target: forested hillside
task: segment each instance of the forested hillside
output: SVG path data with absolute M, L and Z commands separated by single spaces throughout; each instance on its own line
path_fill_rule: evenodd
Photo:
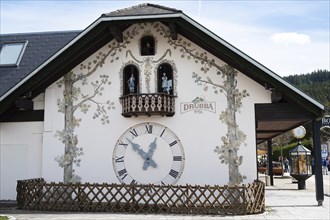
M 297 75 L 291 75 L 283 78 L 290 83 L 294 85 L 298 88 L 318 101 L 322 104 L 325 105 L 327 110 L 329 111 L 330 105 L 330 71 L 328 70 L 316 70 L 318 71 L 313 71 L 312 73 Z

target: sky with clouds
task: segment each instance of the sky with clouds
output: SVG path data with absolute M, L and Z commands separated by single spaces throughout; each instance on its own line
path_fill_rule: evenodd
M 325 69 L 330 70 L 330 0 L 293 0 L 289 1 L 281 0 L 214 0 L 206 1 L 202 0 L 190 1 L 156 1 L 152 0 L 146 1 L 119 1 L 105 0 L 101 1 L 93 0 L 78 1 L 62 0 L 55 1 L 0 0 L 0 34 L 72 30 L 83 30 L 104 13 L 148 2 L 178 9 L 207 28 L 211 31 L 271 70 L 281 76 L 308 73 L 318 69 Z

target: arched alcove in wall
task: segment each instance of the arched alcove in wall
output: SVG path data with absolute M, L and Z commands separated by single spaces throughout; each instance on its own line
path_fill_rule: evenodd
M 139 71 L 137 67 L 134 65 L 130 64 L 126 66 L 125 66 L 123 70 L 123 95 L 126 95 L 132 93 L 139 93 Z
M 145 36 L 141 38 L 141 56 L 155 55 L 155 39 L 151 36 L 147 35 L 149 36 Z
M 174 83 L 173 76 L 173 67 L 168 63 L 163 63 L 159 65 L 157 71 L 157 81 L 158 93 L 162 93 L 173 94 Z

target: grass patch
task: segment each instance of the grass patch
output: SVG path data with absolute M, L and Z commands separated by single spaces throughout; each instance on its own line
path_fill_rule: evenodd
M 4 216 L 0 216 L 0 220 L 8 220 L 9 218 L 10 217 Z

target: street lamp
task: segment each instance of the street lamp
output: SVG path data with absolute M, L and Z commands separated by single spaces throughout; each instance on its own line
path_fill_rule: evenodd
M 299 190 L 304 189 L 306 189 L 306 186 L 305 181 L 312 175 L 311 162 L 311 151 L 303 146 L 300 141 L 300 139 L 301 139 L 305 136 L 306 132 L 305 128 L 302 126 L 300 126 L 294 129 L 293 128 L 293 133 L 294 137 L 298 139 L 298 145 L 293 149 L 289 152 L 290 158 L 291 158 L 291 162 L 290 167 L 291 165 L 290 175 L 297 180 L 298 180 L 298 188 Z
M 303 146 L 299 140 L 298 144 L 299 145 L 289 152 L 289 154 L 291 158 L 291 168 L 290 175 L 295 178 L 298 182 L 298 188 L 299 190 L 304 189 L 306 189 L 305 180 L 306 180 L 312 175 L 311 162 L 311 151 Z

